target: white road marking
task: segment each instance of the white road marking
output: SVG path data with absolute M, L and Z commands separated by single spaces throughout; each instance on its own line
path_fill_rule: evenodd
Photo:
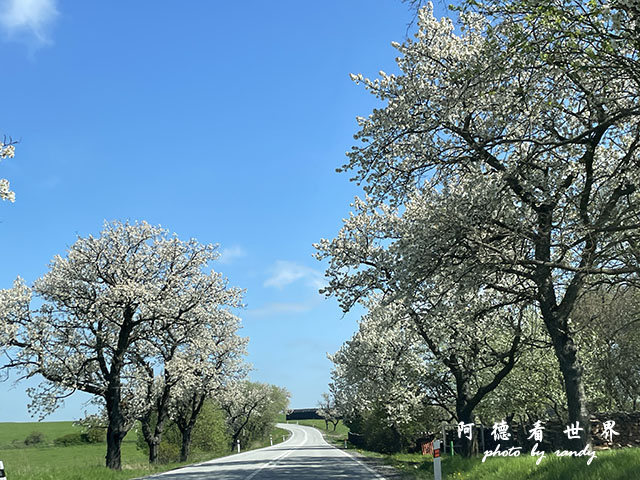
M 384 477 L 364 463 L 352 455 L 345 452 L 345 451 L 338 448 L 333 445 L 331 445 L 327 442 L 325 441 L 326 443 L 337 450 L 342 454 L 348 457 L 371 473 L 375 475 L 378 479 L 382 480 L 386 480 L 385 477 Z M 323 439 L 324 441 L 324 436 Z
M 358 464 L 369 472 L 373 474 L 377 479 L 382 480 L 387 480 L 381 474 L 377 472 L 361 461 L 352 455 L 332 445 L 327 442 L 319 429 L 315 429 L 320 435 L 324 443 L 328 445 L 355 462 L 357 464 Z M 307 431 L 303 429 L 304 437 L 303 445 L 307 442 Z
M 265 464 L 245 478 L 245 480 L 250 480 L 259 473 L 259 472 L 268 467 L 276 464 L 278 461 L 294 452 L 294 450 L 289 450 L 287 451 L 276 458 Z
M 255 476 L 261 471 L 266 468 L 274 465 L 282 459 L 294 452 L 296 450 L 292 449 L 282 454 L 269 462 L 265 464 L 245 478 L 245 480 L 251 480 Z M 307 441 L 307 431 L 303 430 L 304 437 L 301 445 L 298 446 L 303 446 Z M 291 438 L 293 440 L 293 430 Z
M 244 480 L 255 480 L 274 477 L 281 479 L 292 471 L 295 477 L 298 472 L 300 477 L 307 480 L 325 478 L 344 478 L 344 473 L 349 472 L 353 478 L 385 480 L 383 476 L 357 458 L 340 449 L 328 444 L 318 428 L 313 430 L 309 427 L 281 425 L 291 431 L 289 438 L 283 443 L 262 449 L 240 453 L 189 466 L 179 469 L 150 476 L 145 478 L 162 478 L 167 475 L 175 479 L 192 476 L 194 480 L 221 476 L 221 478 L 240 478 Z M 314 467 L 323 466 L 332 459 L 336 461 L 342 454 L 350 460 L 336 462 L 336 469 L 329 468 L 325 476 L 318 470 L 313 471 Z M 303 452 L 307 449 L 319 451 L 314 454 Z M 321 452 L 326 446 L 330 447 L 328 451 Z M 337 450 L 341 454 L 333 453 L 332 449 Z M 271 460 L 263 457 L 272 455 Z M 259 477 L 260 472 L 265 475 Z

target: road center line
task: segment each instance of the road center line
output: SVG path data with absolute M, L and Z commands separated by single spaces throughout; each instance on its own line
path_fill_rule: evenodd
M 283 458 L 287 456 L 292 453 L 293 453 L 293 449 L 285 452 L 279 456 L 264 465 L 255 471 L 245 478 L 245 480 L 250 480 L 259 473 L 259 472 L 268 467 L 274 465 Z
M 265 468 L 269 467 L 274 465 L 282 459 L 294 452 L 294 447 L 264 465 L 250 474 L 249 476 L 245 477 L 245 480 L 250 480 L 254 477 Z M 307 441 L 307 432 L 302 429 L 303 437 L 302 445 L 298 446 L 303 446 Z M 292 437 L 288 440 L 293 440 L 295 432 L 292 430 Z

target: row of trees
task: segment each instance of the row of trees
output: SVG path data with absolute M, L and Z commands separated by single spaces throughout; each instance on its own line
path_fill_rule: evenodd
M 459 421 L 456 407 L 460 389 L 453 374 L 442 361 L 434 357 L 409 320 L 398 315 L 398 311 L 391 306 L 377 305 L 361 320 L 358 332 L 330 357 L 334 364 L 330 394 L 324 399 L 318 412 L 325 418 L 341 418 L 354 431 L 363 435 L 365 444 L 372 449 L 391 452 L 413 447 L 416 439 L 422 437 L 425 431 L 438 432 L 442 421 Z M 573 315 L 571 323 L 584 365 L 585 390 L 588 396 L 588 407 L 591 412 L 636 411 L 640 408 L 640 336 L 640 292 L 636 289 L 599 290 L 583 296 Z M 540 318 L 533 316 L 528 320 L 539 330 L 517 352 L 516 361 L 512 369 L 492 391 L 484 395 L 472 412 L 473 420 L 489 426 L 501 419 L 520 425 L 523 431 L 537 420 L 554 420 L 565 423 L 568 417 L 565 394 L 557 362 Z M 464 358 L 475 388 L 493 378 L 488 352 L 478 348 L 474 358 Z M 437 325 L 443 330 L 447 329 L 447 323 Z
M 194 240 L 182 241 L 164 229 L 144 223 L 134 223 L 108 222 L 99 236 L 80 237 L 70 248 L 66 257 L 55 256 L 48 272 L 29 287 L 19 278 L 12 289 L 0 291 L 0 345 L 7 358 L 1 369 L 18 371 L 21 378 L 40 376 L 44 379 L 38 387 L 29 390 L 31 410 L 44 416 L 54 410 L 64 398 L 76 391 L 88 392 L 104 409 L 107 427 L 106 466 L 121 469 L 121 442 L 135 422 L 140 422 L 151 462 L 157 462 L 160 442 L 170 419 L 181 432 L 182 459 L 187 457 L 193 429 L 205 402 L 211 397 L 236 399 L 221 403 L 231 410 L 244 407 L 254 394 L 242 380 L 248 371 L 243 361 L 247 339 L 239 336 L 240 320 L 230 310 L 241 305 L 242 290 L 227 285 L 227 280 L 209 266 L 218 256 L 214 245 L 203 245 Z
M 279 415 L 287 409 L 290 394 L 284 389 L 273 385 L 254 382 L 243 381 L 235 383 L 234 388 L 229 388 L 216 397 L 210 397 L 205 400 L 195 422 L 189 430 L 189 435 L 185 436 L 185 429 L 179 418 L 170 419 L 158 447 L 158 461 L 163 462 L 186 461 L 193 449 L 213 455 L 224 455 L 236 447 L 238 442 L 244 450 L 264 441 L 278 420 Z M 150 447 L 144 429 L 138 429 L 138 447 L 149 451 Z M 152 415 L 152 424 L 157 416 Z
M 557 0 L 543 4 L 529 0 L 465 1 L 459 8 L 459 34 L 450 19 L 435 19 L 431 4 L 418 10 L 418 34 L 397 47 L 399 75 L 381 73 L 377 80 L 353 74 L 353 78 L 386 104 L 366 117 L 357 118 L 361 128 L 343 171 L 349 171 L 366 192 L 336 238 L 316 244 L 319 259 L 329 259 L 327 295 L 336 295 L 345 311 L 361 302 L 369 311 L 353 340 L 334 356 L 336 397 L 357 398 L 351 408 L 369 408 L 368 403 L 383 397 L 380 404 L 397 431 L 434 401 L 460 422 L 471 423 L 480 404 L 509 399 L 512 391 L 498 393 L 517 372 L 531 382 L 560 381 L 562 388 L 555 405 L 563 404 L 567 422 L 589 425 L 589 386 L 616 378 L 609 386 L 628 393 L 602 400 L 612 405 L 637 406 L 637 362 L 613 376 L 602 376 L 605 369 L 584 370 L 584 356 L 592 345 L 599 354 L 623 359 L 622 351 L 633 351 L 634 317 L 614 317 L 592 307 L 597 297 L 635 302 L 640 258 L 640 70 L 637 2 Z M 625 334 L 612 339 L 605 335 L 614 320 L 627 322 L 615 327 Z M 588 443 L 588 428 L 570 446 L 578 450 Z

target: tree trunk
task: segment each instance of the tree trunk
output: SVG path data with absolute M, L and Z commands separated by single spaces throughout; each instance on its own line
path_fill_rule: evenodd
M 109 411 L 109 422 L 107 430 L 107 443 L 106 466 L 111 469 L 117 470 L 121 470 L 121 444 L 127 432 L 124 426 L 124 422 L 118 410 L 117 415 Z
M 127 430 L 121 410 L 121 397 L 119 373 L 112 377 L 105 397 L 108 419 L 106 465 L 109 469 L 121 470 L 121 444 L 127 432 Z
M 148 414 L 141 420 L 141 424 L 143 436 L 146 443 L 149 449 L 149 464 L 158 464 L 158 456 L 159 446 L 161 439 L 161 433 L 159 436 L 158 433 L 157 425 L 153 432 L 152 429 L 152 421 L 151 414 Z
M 182 435 L 182 441 L 180 457 L 180 461 L 187 461 L 189 455 L 192 438 L 192 432 L 195 426 L 198 417 L 206 399 L 207 396 L 195 393 L 190 400 L 190 407 L 187 412 L 183 412 L 176 421 L 176 423 Z
M 164 426 L 167 419 L 167 414 L 159 414 L 155 425 L 152 431 L 152 412 L 144 416 L 141 421 L 143 436 L 149 448 L 149 464 L 158 464 L 158 459 L 159 445 L 161 441 L 164 430 Z
M 133 326 L 132 321 L 134 313 L 134 308 L 128 305 L 123 313 L 123 322 L 118 337 L 118 341 L 116 349 L 112 359 L 111 369 L 107 373 L 108 384 L 105 399 L 107 413 L 108 417 L 106 466 L 111 469 L 117 470 L 121 470 L 121 444 L 128 431 L 121 409 L 121 381 L 120 374 L 123 367 L 125 354 L 129 345 L 129 339 Z M 103 371 L 107 369 L 103 359 Z
M 491 391 L 496 388 L 500 381 L 506 373 L 504 371 L 510 371 L 513 365 L 511 361 L 511 367 L 505 366 L 494 378 L 492 384 L 481 386 L 472 397 L 470 390 L 471 389 L 470 378 L 462 369 L 458 360 L 453 355 L 449 358 L 450 368 L 456 381 L 456 413 L 458 422 L 475 425 L 473 411 L 476 405 Z M 473 455 L 474 445 L 477 451 L 477 438 L 472 425 L 472 437 L 470 441 L 464 433 L 460 434 L 461 448 L 461 454 L 465 457 L 469 458 Z M 517 341 L 512 349 L 513 353 L 518 343 Z
M 572 439 L 567 439 L 567 445 L 570 450 L 578 451 L 591 444 L 590 425 L 590 416 L 587 407 L 587 401 L 584 387 L 583 376 L 583 369 L 577 357 L 577 349 L 571 337 L 566 333 L 553 339 L 555 352 L 558 359 L 563 378 L 567 398 L 568 416 L 569 428 L 577 424 L 584 430 L 578 430 L 578 438 Z
M 178 427 L 182 435 L 182 440 L 180 456 L 180 461 L 183 462 L 187 461 L 190 454 L 190 450 L 192 439 L 192 432 L 195 426 L 197 418 L 202 406 L 202 402 L 197 402 L 198 407 L 193 409 L 190 416 L 187 421 L 185 421 L 177 422 Z
M 509 372 L 512 370 L 515 364 L 515 355 L 518 349 L 520 342 L 520 336 L 518 335 L 513 339 L 511 348 L 507 354 L 508 358 L 504 361 L 501 369 L 497 372 L 489 383 L 479 386 L 472 397 L 470 391 L 470 377 L 464 373 L 457 361 L 453 356 L 450 358 L 449 365 L 456 381 L 456 414 L 459 422 L 472 425 L 472 431 L 473 433 L 474 418 L 473 411 L 483 398 L 495 389 Z M 478 451 L 477 435 L 473 434 L 470 441 L 464 434 L 460 435 L 463 456 L 470 457 L 474 450 Z
M 149 463 L 152 464 L 157 462 L 158 448 L 158 443 L 155 438 L 152 432 L 152 419 L 151 413 L 147 413 L 141 420 L 141 426 L 143 437 L 149 449 Z
M 538 300 L 543 320 L 553 343 L 555 353 L 558 360 L 564 383 L 567 400 L 569 426 L 578 426 L 584 430 L 578 431 L 578 438 L 572 439 L 567 439 L 570 449 L 578 451 L 591 443 L 589 412 L 586 405 L 586 397 L 583 380 L 583 369 L 577 357 L 577 349 L 569 330 L 568 320 L 583 283 L 583 276 L 580 272 L 576 272 L 565 290 L 563 300 L 558 304 L 554 283 L 553 272 L 549 266 L 542 264 L 536 268 L 535 279 L 538 290 Z M 553 208 L 548 206 L 541 206 L 538 212 L 538 226 L 539 236 L 536 242 L 535 253 L 536 260 L 543 262 L 551 262 L 551 233 L 553 225 Z M 596 245 L 591 237 L 586 243 L 590 246 L 585 248 L 581 264 L 590 265 L 592 255 Z
M 403 440 L 402 436 L 397 428 L 397 427 L 394 423 L 391 427 L 392 436 L 392 440 L 391 438 L 393 452 L 391 453 L 401 452 L 403 448 Z
M 193 427 L 192 425 L 188 425 L 185 429 L 181 431 L 182 435 L 182 441 L 180 455 L 180 462 L 186 462 L 190 454 L 190 448 L 192 439 L 191 438 Z
M 474 449 L 474 444 L 477 450 L 477 436 L 472 428 L 472 438 L 470 441 L 465 434 L 462 434 L 460 438 L 461 444 L 461 452 L 464 457 L 471 457 Z M 458 421 L 466 424 L 473 423 L 473 411 L 467 407 L 469 405 L 465 405 L 460 411 L 457 411 Z
M 462 422 L 465 424 L 473 424 L 473 410 L 474 406 L 469 403 L 470 397 L 470 388 L 469 379 L 462 371 L 459 367 L 455 368 L 453 372 L 456 380 L 456 413 L 458 422 Z M 462 451 L 461 452 L 464 457 L 471 457 L 472 453 L 472 440 L 470 441 L 464 433 L 460 437 Z M 457 365 L 457 361 L 454 361 L 452 356 L 451 361 L 452 365 Z
M 157 438 L 158 437 L 154 437 L 152 442 L 149 443 L 149 463 L 152 464 L 157 464 L 158 462 L 158 457 L 159 443 L 160 443 Z

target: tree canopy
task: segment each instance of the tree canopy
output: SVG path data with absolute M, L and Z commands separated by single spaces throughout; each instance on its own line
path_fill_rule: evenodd
M 234 339 L 238 321 L 231 319 L 228 309 L 241 305 L 241 290 L 227 286 L 226 278 L 207 267 L 217 256 L 214 245 L 203 245 L 194 240 L 182 241 L 164 229 L 144 223 L 134 223 L 108 222 L 99 236 L 80 237 L 70 248 L 66 257 L 58 256 L 52 261 L 49 272 L 35 282 L 33 290 L 42 305 L 31 310 L 29 290 L 19 280 L 13 290 L 1 292 L 0 298 L 11 307 L 2 312 L 4 329 L 13 335 L 3 338 L 12 355 L 3 368 L 17 368 L 25 378 L 40 374 L 44 379 L 38 388 L 30 390 L 33 408 L 46 414 L 54 409 L 64 397 L 77 390 L 91 394 L 105 407 L 108 418 L 107 441 L 107 467 L 120 469 L 120 444 L 131 426 L 168 393 L 168 386 L 189 377 L 193 364 L 186 356 L 193 351 L 198 357 L 215 356 L 229 347 L 216 344 L 230 342 L 231 350 L 243 351 L 244 342 Z M 223 354 L 216 361 L 225 363 Z M 207 349 L 194 352 L 200 345 Z
M 582 367 L 570 316 L 580 295 L 602 281 L 627 282 L 637 279 L 640 160 L 640 66 L 638 62 L 637 12 L 625 2 L 602 3 L 561 0 L 542 4 L 525 0 L 465 4 L 460 10 L 459 30 L 449 18 L 435 19 L 431 5 L 418 11 L 418 34 L 402 43 L 396 43 L 399 74 L 380 73 L 379 79 L 351 76 L 385 104 L 366 117 L 359 117 L 358 145 L 354 146 L 342 171 L 351 171 L 367 193 L 336 239 L 319 243 L 320 256 L 330 258 L 328 293 L 337 295 L 346 309 L 375 290 L 394 291 L 394 298 L 410 303 L 428 289 L 432 298 L 469 303 L 474 295 L 506 310 L 535 307 L 544 322 L 563 376 L 569 422 L 589 423 Z M 588 441 L 585 432 L 575 445 Z M 439 304 L 430 301 L 429 314 Z

